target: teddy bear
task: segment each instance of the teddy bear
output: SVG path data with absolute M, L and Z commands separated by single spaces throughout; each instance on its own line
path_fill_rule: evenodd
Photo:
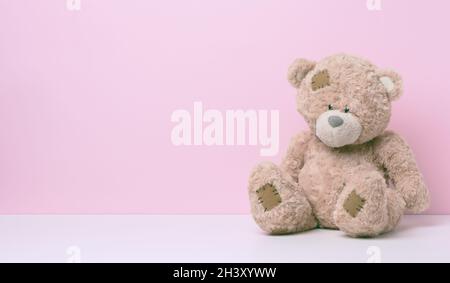
M 263 162 L 256 166 L 250 175 L 248 188 L 252 215 L 255 221 L 261 229 L 271 234 L 283 234 L 299 232 L 317 228 L 339 229 L 351 237 L 372 237 L 394 230 L 405 212 L 416 213 L 424 211 L 429 206 L 429 194 L 410 148 L 406 142 L 396 133 L 386 130 L 391 114 L 391 102 L 402 96 L 402 79 L 395 71 L 380 69 L 365 59 L 346 54 L 336 54 L 315 62 L 303 59 L 296 59 L 288 70 L 288 80 L 297 91 L 296 100 L 297 111 L 303 116 L 310 130 L 300 133 L 293 137 L 280 167 L 271 162 Z

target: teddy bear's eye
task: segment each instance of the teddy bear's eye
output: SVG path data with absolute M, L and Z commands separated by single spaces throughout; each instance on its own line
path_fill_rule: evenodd
M 345 106 L 344 111 L 346 113 L 348 113 L 350 110 L 348 106 Z
M 330 103 L 328 106 L 328 110 L 333 110 L 333 107 Z

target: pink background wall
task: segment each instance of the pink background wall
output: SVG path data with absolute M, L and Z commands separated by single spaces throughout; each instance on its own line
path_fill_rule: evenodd
M 199 0 L 137 1 L 81 0 L 81 11 L 68 11 L 64 0 L 0 0 L 0 213 L 245 213 L 249 211 L 246 188 L 248 171 L 262 159 L 279 162 L 292 135 L 307 127 L 295 110 L 294 92 L 285 79 L 286 69 L 293 59 L 300 56 L 313 59 L 344 51 L 369 58 L 381 67 L 392 67 L 402 74 L 405 82 L 405 94 L 394 106 L 390 127 L 403 135 L 412 146 L 432 194 L 433 203 L 429 213 L 450 213 L 450 42 L 448 36 L 450 1 L 381 0 L 382 11 L 368 11 L 365 0 L 253 1 L 233 0 L 221 1 Z M 223 147 L 174 147 L 169 136 L 174 125 L 170 119 L 172 111 L 181 108 L 192 112 L 193 102 L 199 100 L 206 109 L 280 109 L 280 154 L 272 158 L 261 158 L 258 147 L 247 146 Z

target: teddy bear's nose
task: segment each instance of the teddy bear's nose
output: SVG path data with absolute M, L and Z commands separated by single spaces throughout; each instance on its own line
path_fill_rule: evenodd
M 341 126 L 343 123 L 344 122 L 343 119 L 337 116 L 330 116 L 328 119 L 328 123 L 334 128 Z

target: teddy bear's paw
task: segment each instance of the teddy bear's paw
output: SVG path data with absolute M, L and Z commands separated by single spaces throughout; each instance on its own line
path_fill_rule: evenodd
M 369 237 L 378 235 L 387 231 L 390 220 L 388 210 L 387 188 L 384 181 L 381 176 L 374 174 L 367 173 L 366 176 L 360 176 L 345 186 L 338 198 L 334 214 L 334 219 L 336 226 L 350 236 L 361 237 Z
M 261 204 L 264 209 L 265 213 L 266 212 L 272 209 L 278 205 L 281 204 L 282 200 L 276 188 L 271 184 L 267 184 L 257 190 L 256 192 L 258 199 L 259 204 Z
M 306 198 L 300 190 L 294 191 L 290 191 L 290 188 L 286 188 L 289 184 L 284 184 L 284 189 L 278 191 L 275 186 L 271 184 L 266 184 L 258 190 L 255 193 L 256 202 L 251 202 L 252 213 L 253 217 L 260 228 L 265 231 L 271 234 L 287 234 L 312 229 L 317 227 L 317 222 L 313 214 L 312 208 Z
M 278 166 L 270 162 L 264 162 L 256 166 L 252 172 L 249 179 L 249 194 L 252 208 L 260 213 L 269 212 L 281 204 L 283 199 L 289 199 L 292 194 L 292 191 L 295 185 L 287 182 L 283 179 L 281 171 Z
M 275 165 L 271 163 L 262 163 L 255 168 L 250 177 L 249 182 L 249 194 L 252 214 L 254 219 L 261 229 L 272 234 L 286 234 L 311 229 L 316 227 L 317 223 L 312 211 L 311 207 L 303 192 L 297 183 L 294 182 Z

